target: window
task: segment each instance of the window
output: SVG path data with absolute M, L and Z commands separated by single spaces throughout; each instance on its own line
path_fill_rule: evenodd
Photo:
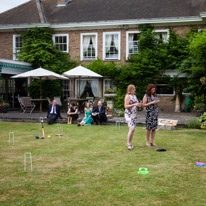
M 117 89 L 116 88 L 116 86 L 114 84 L 113 80 L 109 79 L 104 79 L 103 86 L 103 91 L 104 93 L 106 89 L 111 88 L 113 90 Z
M 157 39 L 161 39 L 164 43 L 168 42 L 169 36 L 169 30 L 155 30 L 154 33 L 155 31 L 155 35 Z
M 53 37 L 53 41 L 55 45 L 55 46 L 59 51 L 66 52 L 68 53 L 69 51 L 69 45 L 68 47 L 69 43 L 69 35 L 67 34 L 54 34 Z
M 140 32 L 136 31 L 132 32 L 127 32 L 127 34 L 126 39 L 127 37 L 126 44 L 126 56 L 127 58 L 133 55 L 138 52 L 138 41 L 140 36 Z
M 89 34 L 81 34 L 81 61 L 84 60 L 96 60 L 97 58 L 97 33 L 91 33 Z
M 120 60 L 120 32 L 104 32 L 103 35 L 103 60 L 112 59 L 116 60 Z
M 157 94 L 161 96 L 174 96 L 175 95 L 175 91 L 174 87 L 169 87 L 168 84 L 158 84 L 157 87 Z
M 79 83 L 79 81 L 77 78 L 75 81 L 75 97 L 79 97 L 79 96 L 83 98 L 88 97 L 94 97 L 92 96 L 96 97 L 99 96 L 99 80 L 97 79 L 81 79 Z
M 63 89 L 62 87 L 63 96 L 64 100 L 67 100 L 67 97 L 70 97 L 70 87 L 71 89 L 70 84 L 70 80 L 63 80 Z
M 17 53 L 22 49 L 23 41 L 21 36 L 19 35 L 13 35 L 13 60 L 17 60 Z

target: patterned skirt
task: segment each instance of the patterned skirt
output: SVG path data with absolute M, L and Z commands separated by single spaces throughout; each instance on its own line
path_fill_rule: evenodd
M 136 113 L 134 114 L 128 114 L 126 111 L 125 114 L 125 119 L 127 123 L 129 128 L 135 128 L 137 121 L 137 114 Z
M 146 114 L 146 129 L 149 130 L 156 130 L 158 125 L 158 112 L 156 111 L 146 111 L 145 116 Z

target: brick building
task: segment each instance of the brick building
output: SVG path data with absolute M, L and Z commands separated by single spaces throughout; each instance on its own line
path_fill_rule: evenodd
M 155 28 L 155 33 L 158 38 L 162 38 L 165 42 L 169 37 L 169 29 L 174 30 L 177 34 L 182 35 L 186 33 L 193 27 L 200 29 L 205 28 L 206 18 L 206 0 L 129 0 L 125 1 L 113 0 L 30 0 L 30 1 L 6 12 L 0 14 L 0 58 L 16 60 L 15 53 L 21 49 L 22 45 L 22 40 L 19 34 L 27 29 L 35 26 L 42 27 L 48 27 L 52 28 L 54 32 L 53 36 L 53 40 L 58 49 L 69 54 L 71 59 L 86 63 L 98 58 L 104 60 L 105 62 L 112 61 L 119 63 L 124 63 L 127 58 L 138 50 L 137 46 L 139 30 L 137 25 L 144 24 L 152 24 Z M 169 102 L 174 95 L 174 89 L 164 94 L 164 87 L 167 85 L 158 85 L 162 88 L 160 96 L 162 103 L 160 106 L 163 110 L 174 110 L 174 103 L 169 107 L 165 107 L 165 101 Z M 75 81 L 66 83 L 64 96 L 75 96 Z M 98 86 L 104 86 L 99 91 L 99 96 L 102 96 L 104 89 L 111 86 L 111 82 L 109 79 L 99 80 Z M 169 74 L 174 75 L 169 70 Z

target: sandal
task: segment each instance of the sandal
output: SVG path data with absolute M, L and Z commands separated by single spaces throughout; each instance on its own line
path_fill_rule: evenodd
M 153 143 L 149 143 L 151 144 L 151 146 L 157 147 L 157 145 Z
M 133 146 L 131 145 L 127 145 L 128 150 L 132 150 L 133 148 Z

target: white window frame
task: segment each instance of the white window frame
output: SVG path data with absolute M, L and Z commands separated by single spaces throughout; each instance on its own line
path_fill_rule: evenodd
M 80 56 L 80 60 L 83 61 L 90 61 L 95 60 L 97 59 L 98 49 L 98 33 L 81 33 L 80 44 L 80 53 L 81 51 Z M 84 59 L 83 52 L 83 37 L 86 36 L 95 36 L 96 38 L 95 54 L 95 58 L 93 59 Z
M 126 59 L 130 58 L 129 57 L 129 43 L 128 45 L 129 39 L 129 34 L 137 33 L 140 34 L 140 31 L 127 31 L 126 34 Z
M 169 39 L 169 29 L 163 29 L 159 30 L 154 30 L 155 33 L 167 33 L 167 40 L 166 40 L 162 42 L 167 43 Z
M 66 37 L 67 43 L 67 47 L 66 51 L 62 51 L 60 52 L 69 53 L 69 34 L 64 34 L 66 33 L 62 34 L 54 34 L 53 33 L 52 38 L 54 45 L 56 44 L 55 41 L 55 37 Z M 60 51 L 60 50 L 59 49 L 59 51 Z
M 62 93 L 64 97 L 64 92 L 67 91 L 69 91 L 70 95 L 70 96 L 68 96 L 69 98 L 71 95 L 71 80 L 69 79 L 67 80 L 62 80 L 65 81 L 69 81 L 68 86 L 69 84 L 69 90 L 65 90 L 64 88 L 64 84 L 66 83 L 63 83 L 62 89 Z M 66 101 L 68 99 L 63 99 Z
M 158 96 L 175 96 L 175 87 L 173 87 L 173 94 L 159 94 L 157 93 Z M 159 86 L 167 86 L 169 84 L 157 84 L 157 88 Z
M 109 81 L 108 80 L 112 81 L 114 80 L 107 78 L 109 79 L 104 79 L 103 82 L 103 94 L 105 91 L 105 81 Z M 116 86 L 114 86 L 115 88 L 116 90 Z
M 16 37 L 21 37 L 21 35 L 19 34 L 14 34 L 13 37 L 13 60 L 18 60 L 18 58 L 16 56 Z M 23 42 L 22 43 L 23 45 Z
M 103 32 L 103 60 L 121 60 L 121 32 Z M 115 34 L 113 35 L 118 34 L 118 45 L 119 49 L 118 54 L 118 58 L 106 58 L 105 49 L 105 45 L 106 41 L 105 40 L 105 36 L 108 34 Z

